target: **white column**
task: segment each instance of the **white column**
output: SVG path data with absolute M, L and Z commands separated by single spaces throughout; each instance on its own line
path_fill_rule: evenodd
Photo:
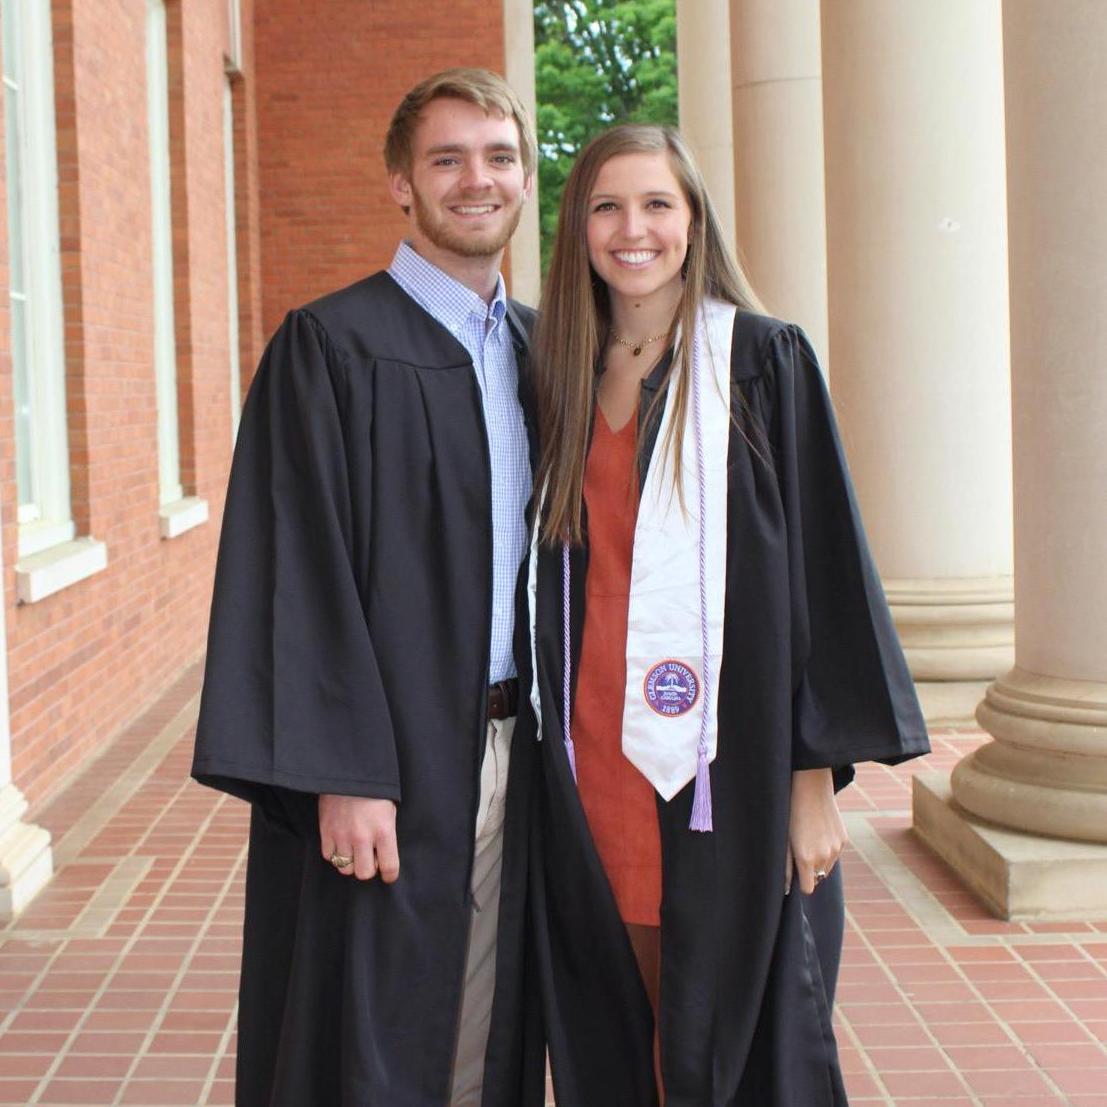
M 922 681 L 985 681 L 1010 666 L 1013 656 L 1010 406 L 1001 0 L 830 0 L 822 6 L 823 91 L 825 111 L 829 297 L 833 392 L 865 520 L 913 674 Z
M 734 168 L 737 239 L 750 279 L 770 312 L 803 325 L 826 368 L 828 356 L 826 222 L 823 143 L 822 67 L 820 48 L 819 0 L 730 0 L 730 33 L 734 140 Z
M 1107 111 L 1107 5 L 1087 0 L 1018 0 L 1004 4 L 1004 30 L 1007 93 L 1012 319 L 1012 365 L 1015 451 L 1016 667 L 991 687 L 977 717 L 996 739 L 959 764 L 953 775 L 953 794 L 962 807 L 991 821 L 1044 834 L 1107 843 L 1107 448 L 1107 328 L 1103 325 L 1107 297 L 1107 146 L 1100 140 Z
M 6 603 L 0 594 L 0 919 L 7 918 L 19 912 L 50 879 L 53 869 L 50 835 L 45 829 L 22 821 L 28 806 L 22 794 L 12 781 L 11 745 L 8 686 L 6 622 Z M 2 536 L 0 531 L 0 579 L 3 579 Z
M 734 155 L 730 79 L 731 68 L 728 0 L 677 0 L 677 62 L 680 129 L 701 168 L 727 244 L 735 249 L 734 177 Z
M 536 88 L 534 64 L 534 21 L 532 0 L 503 0 L 505 71 L 506 79 L 523 102 L 534 126 L 536 114 Z M 520 222 L 510 246 L 510 294 L 522 302 L 535 307 L 539 302 L 541 278 L 538 185 L 536 170 L 533 195 L 524 207 Z

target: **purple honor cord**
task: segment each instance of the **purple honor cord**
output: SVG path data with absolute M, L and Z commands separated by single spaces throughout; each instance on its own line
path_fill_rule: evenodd
M 713 817 L 708 752 L 708 729 L 712 703 L 707 606 L 706 503 L 706 478 L 702 428 L 700 384 L 702 356 L 700 328 L 697 327 L 693 343 L 692 376 L 693 409 L 699 494 L 698 546 L 699 566 L 699 592 L 700 608 L 703 699 L 694 794 L 689 828 L 694 831 L 709 832 L 713 830 Z
M 699 590 L 701 637 L 701 672 L 703 699 L 692 811 L 689 826 L 692 831 L 709 832 L 713 830 L 712 800 L 708 750 L 708 734 L 711 706 L 711 678 L 709 668 L 709 637 L 707 607 L 706 503 L 705 470 L 700 402 L 701 344 L 698 327 L 693 346 L 692 373 L 693 411 L 699 493 L 698 547 L 699 555 Z M 573 779 L 577 780 L 576 760 L 570 721 L 571 699 L 570 551 L 568 543 L 562 544 L 563 622 L 563 700 L 562 705 L 563 739 Z

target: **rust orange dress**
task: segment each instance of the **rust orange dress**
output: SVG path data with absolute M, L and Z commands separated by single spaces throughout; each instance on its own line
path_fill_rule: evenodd
M 585 469 L 584 498 L 587 511 L 589 550 L 584 627 L 572 727 L 580 798 L 600 857 L 625 924 L 660 926 L 661 872 L 660 837 L 654 788 L 622 754 L 621 735 L 626 675 L 625 658 L 633 541 L 638 506 L 637 411 L 618 432 L 613 432 L 597 404 L 593 434 Z

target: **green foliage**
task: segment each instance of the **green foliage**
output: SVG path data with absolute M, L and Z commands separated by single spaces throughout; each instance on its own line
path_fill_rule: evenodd
M 537 0 L 534 5 L 542 268 L 546 269 L 556 229 L 557 213 L 562 190 L 576 155 L 593 135 L 616 122 L 676 123 L 678 113 L 675 0 Z

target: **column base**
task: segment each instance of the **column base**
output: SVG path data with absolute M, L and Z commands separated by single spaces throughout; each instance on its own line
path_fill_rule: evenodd
M 27 804 L 21 793 L 11 783 L 0 787 L 0 919 L 9 918 L 22 910 L 54 875 L 50 833 L 42 827 L 22 822 L 22 817 L 27 809 Z
M 999 918 L 1012 921 L 1107 921 L 1107 846 L 1047 838 L 995 826 L 963 810 L 953 797 L 948 774 L 920 773 L 913 778 L 913 828 L 925 844 L 947 863 L 972 892 Z
M 916 681 L 989 681 L 1014 665 L 1014 622 L 1013 577 L 992 578 L 908 579 L 884 581 L 884 588 L 911 673 Z
M 973 725 L 977 708 L 988 688 L 988 681 L 917 681 L 916 689 L 925 720 L 929 726 L 954 725 Z
M 980 818 L 1026 832 L 1088 842 L 1107 843 L 1107 684 L 1042 676 L 1016 668 L 992 684 L 977 711 L 978 723 L 996 739 L 978 748 L 955 766 L 950 780 L 958 805 Z

